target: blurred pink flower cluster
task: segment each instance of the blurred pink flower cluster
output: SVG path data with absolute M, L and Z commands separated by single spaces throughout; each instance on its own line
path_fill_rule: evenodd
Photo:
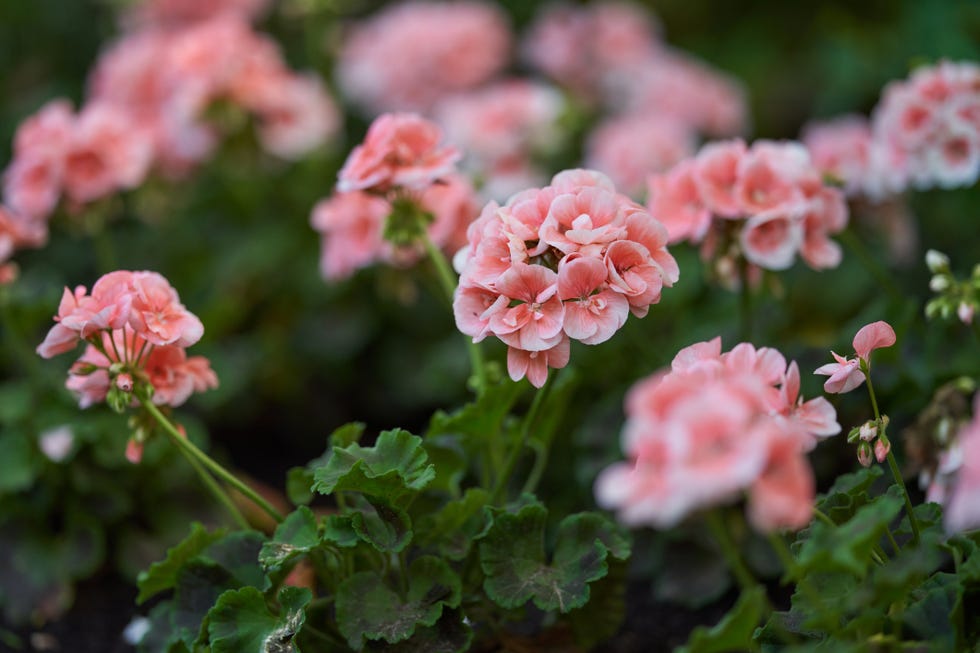
M 627 419 L 621 440 L 629 462 L 617 463 L 600 473 L 594 490 L 601 507 L 618 510 L 620 519 L 627 524 L 671 528 L 692 512 L 736 500 L 744 494 L 748 496 L 748 519 L 760 531 L 803 528 L 811 519 L 815 492 L 813 473 L 805 455 L 820 439 L 840 432 L 834 408 L 822 397 L 805 402 L 799 397 L 800 377 L 796 362 L 788 363 L 779 351 L 743 343 L 722 354 L 720 337 L 684 348 L 675 357 L 669 371 L 661 371 L 633 386 L 626 398 Z
M 78 395 L 80 404 L 83 408 L 106 400 L 113 387 L 125 393 L 131 393 L 139 381 L 148 382 L 153 389 L 152 402 L 158 405 L 179 406 L 193 393 L 217 387 L 217 378 L 206 358 L 198 356 L 187 357 L 185 349 L 198 341 L 203 334 L 203 324 L 181 303 L 177 293 L 163 276 L 154 272 L 114 271 L 103 276 L 94 284 L 90 295 L 82 285 L 73 291 L 65 288 L 53 326 L 37 349 L 39 355 L 48 358 L 74 349 L 81 340 L 87 343 L 84 354 L 70 369 L 67 387 Z
M 229 14 L 250 20 L 255 18 L 267 8 L 272 0 L 143 0 L 134 4 L 122 17 L 122 23 L 131 28 L 147 25 L 159 27 L 184 25 L 221 15 Z
M 920 482 L 928 487 L 925 500 L 944 504 L 944 527 L 949 534 L 980 528 L 980 392 L 974 396 L 973 420 L 963 426 L 940 455 L 937 467 L 934 472 L 920 477 Z
M 651 305 L 659 302 L 662 288 L 678 280 L 678 265 L 666 249 L 667 231 L 639 205 L 617 191 L 607 176 L 590 170 L 569 170 L 558 173 L 547 187 L 529 189 L 515 195 L 502 207 L 491 201 L 467 231 L 468 243 L 454 261 L 461 275 L 453 306 L 458 328 L 476 342 L 492 334 L 508 345 L 508 372 L 515 381 L 526 376 L 538 388 L 544 384 L 549 368 L 563 368 L 569 360 L 570 338 L 592 345 L 607 341 L 625 322 L 630 313 L 643 318 Z
M 842 191 L 824 184 L 821 174 L 812 163 L 806 147 L 794 142 L 757 141 L 749 148 L 740 139 L 706 144 L 694 158 L 685 160 L 666 172 L 649 177 L 648 210 L 667 227 L 671 242 L 686 240 L 701 245 L 702 258 L 729 262 L 734 253 L 742 255 L 750 263 L 765 269 L 779 270 L 791 267 L 798 253 L 808 265 L 816 269 L 837 267 L 841 259 L 840 247 L 828 237 L 842 230 L 847 224 L 848 210 Z
M 210 19 L 165 28 L 153 24 L 125 35 L 102 55 L 90 79 L 88 100 L 76 115 L 67 101 L 53 100 L 20 126 L 15 137 L 13 158 L 4 175 L 4 200 L 20 220 L 42 222 L 54 211 L 63 195 L 72 209 L 142 183 L 152 167 L 168 175 L 182 174 L 211 155 L 219 140 L 220 126 L 207 121 L 207 110 L 221 100 L 246 110 L 256 117 L 260 142 L 272 153 L 287 158 L 297 157 L 318 146 L 337 130 L 341 116 L 317 77 L 298 75 L 288 69 L 274 41 L 253 31 L 249 24 L 235 12 L 219 12 Z
M 681 52 L 662 44 L 655 18 L 639 6 L 617 2 L 602 2 L 582 7 L 556 5 L 545 11 L 531 27 L 523 42 L 524 55 L 531 65 L 569 90 L 582 103 L 603 108 L 610 113 L 591 134 L 587 142 L 585 166 L 606 171 L 620 189 L 634 197 L 642 193 L 645 175 L 665 169 L 692 153 L 698 133 L 725 137 L 740 133 L 745 128 L 746 110 L 743 90 L 735 81 Z
M 543 184 L 547 177 L 533 159 L 553 151 L 563 138 L 557 123 L 564 108 L 564 101 L 558 90 L 539 82 L 515 78 L 502 81 L 468 92 L 450 96 L 437 103 L 433 110 L 435 118 L 445 130 L 449 139 L 466 152 L 461 167 L 482 183 L 482 195 L 489 199 L 503 199 L 523 188 Z
M 821 170 L 842 180 L 849 194 L 862 195 L 877 201 L 911 187 L 922 189 L 934 187 L 951 188 L 973 184 L 980 175 L 980 67 L 973 63 L 942 61 L 936 65 L 919 68 L 906 80 L 895 81 L 886 86 L 869 122 L 861 117 L 850 116 L 823 123 L 814 123 L 805 130 L 804 141 L 811 150 L 816 164 Z
M 510 29 L 504 13 L 492 4 L 474 1 L 438 2 L 416 0 L 389 6 L 367 20 L 351 26 L 338 58 L 336 76 L 345 96 L 373 114 L 389 111 L 428 111 L 439 100 L 451 94 L 475 88 L 490 79 L 509 63 L 511 43 Z
M 410 265 L 419 259 L 423 251 L 420 245 L 396 246 L 384 239 L 385 224 L 393 209 L 393 202 L 400 198 L 411 198 L 434 218 L 427 226 L 428 236 L 435 245 L 453 253 L 466 242 L 466 228 L 478 211 L 475 191 L 467 179 L 456 173 L 456 163 L 462 154 L 456 148 L 444 144 L 442 132 L 436 124 L 415 113 L 382 114 L 370 126 L 363 143 L 353 149 L 339 173 L 335 194 L 315 205 L 311 219 L 312 227 L 323 235 L 320 265 L 322 275 L 329 280 L 345 279 L 358 269 L 382 261 L 397 265 Z

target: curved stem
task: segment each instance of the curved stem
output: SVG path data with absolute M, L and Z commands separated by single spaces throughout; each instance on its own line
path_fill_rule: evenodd
M 187 438 L 181 435 L 176 428 L 151 401 L 141 399 L 141 404 L 149 412 L 171 437 L 174 444 L 196 458 L 202 464 L 219 478 L 230 485 L 264 511 L 278 523 L 282 522 L 284 518 L 277 510 L 262 497 L 202 451 Z
M 734 543 L 730 537 L 719 508 L 705 512 L 706 521 L 712 535 L 719 546 L 722 554 L 730 570 L 735 577 L 742 591 L 752 589 L 759 584 L 742 560 L 740 555 Z
M 528 411 L 522 423 L 520 439 L 510 452 L 496 480 L 495 486 L 491 494 L 490 504 L 497 503 L 504 491 L 518 459 L 521 453 L 527 444 L 530 428 L 537 417 L 538 412 L 550 385 L 550 376 L 543 386 L 537 390 Z
M 207 471 L 196 458 L 195 458 L 185 449 L 178 446 L 177 448 L 190 464 L 198 475 L 201 480 L 212 494 L 228 511 L 239 526 L 244 529 L 250 528 L 250 524 L 241 513 L 230 497 Z M 172 440 L 175 436 L 169 431 L 165 429 L 168 437 Z
M 427 232 L 422 239 L 427 253 L 435 268 L 441 285 L 446 293 L 449 303 L 453 303 L 458 281 L 444 254 L 432 241 Z M 472 372 L 476 378 L 478 395 L 482 393 L 487 384 L 485 365 L 478 344 L 473 342 L 470 337 L 463 335 L 467 342 Z
M 920 538 L 920 529 L 913 511 L 913 507 L 908 490 L 894 455 L 889 448 L 886 458 L 893 477 L 902 491 L 906 510 L 913 536 L 914 543 L 918 545 Z M 859 365 L 865 376 L 875 418 L 882 432 L 879 437 L 884 437 L 885 426 L 882 422 L 870 374 L 870 369 L 866 360 L 862 358 Z

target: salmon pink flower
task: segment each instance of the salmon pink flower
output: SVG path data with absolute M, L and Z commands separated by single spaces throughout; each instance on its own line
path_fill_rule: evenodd
M 490 318 L 490 325 L 495 335 L 510 346 L 529 351 L 543 351 L 556 345 L 561 338 L 564 313 L 564 307 L 557 293 L 557 274 L 545 267 L 519 263 L 514 265 L 497 279 L 495 284 L 496 290 L 513 302 L 519 302 L 514 306 L 494 313 Z
M 177 293 L 162 275 L 154 272 L 137 272 L 132 275 L 131 283 L 132 295 L 131 299 L 132 307 L 129 318 L 130 326 L 152 345 L 176 345 L 180 347 L 187 347 L 197 342 L 203 334 L 203 326 L 199 319 L 185 308 L 180 302 Z
M 563 327 L 567 335 L 588 345 L 595 345 L 610 339 L 624 324 L 629 314 L 629 302 L 623 295 L 610 289 L 606 283 L 608 272 L 601 260 L 594 258 L 574 258 L 568 257 L 559 268 L 558 279 L 558 294 L 565 308 Z
M 541 388 L 547 380 L 548 369 L 560 369 L 566 366 L 570 357 L 570 342 L 567 336 L 562 336 L 556 344 L 550 348 L 540 351 L 529 351 L 515 347 L 508 347 L 507 364 L 509 377 L 515 382 L 526 376 L 531 384 L 537 388 Z
M 453 147 L 441 145 L 442 133 L 438 126 L 416 114 L 384 114 L 372 123 L 362 144 L 354 148 L 338 175 L 337 191 L 369 190 L 385 192 L 394 188 L 421 190 L 454 171 L 456 162 L 461 158 L 461 153 Z
M 949 497 L 944 509 L 944 528 L 949 534 L 980 528 L 980 392 L 974 398 L 974 415 L 972 421 L 959 432 L 957 439 L 957 461 L 961 461 L 952 484 Z
M 861 368 L 861 361 L 870 368 L 870 354 L 875 349 L 889 347 L 895 344 L 896 338 L 894 331 L 890 325 L 883 321 L 879 321 L 863 326 L 855 336 L 852 344 L 857 355 L 853 360 L 840 356 L 834 352 L 831 352 L 837 363 L 826 364 L 815 370 L 814 374 L 830 376 L 823 387 L 827 393 L 846 393 L 861 385 L 865 379 L 865 375 Z
M 595 493 L 600 506 L 617 510 L 621 520 L 629 524 L 670 528 L 692 512 L 746 497 L 749 520 L 758 531 L 804 528 L 812 514 L 815 489 L 814 477 L 804 453 L 812 448 L 814 435 L 828 435 L 839 431 L 833 409 L 827 402 L 805 403 L 798 398 L 799 376 L 795 362 L 788 367 L 780 352 L 743 343 L 723 354 L 720 338 L 683 348 L 674 359 L 670 368 L 638 382 L 628 393 L 626 401 L 627 420 L 622 433 L 623 448 L 628 460 L 605 469 L 596 480 Z

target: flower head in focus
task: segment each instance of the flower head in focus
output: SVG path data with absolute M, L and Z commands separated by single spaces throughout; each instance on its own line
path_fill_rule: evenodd
M 861 368 L 870 369 L 870 360 L 871 352 L 876 349 L 889 347 L 895 344 L 896 338 L 893 328 L 887 323 L 883 321 L 877 321 L 861 328 L 855 336 L 852 343 L 855 353 L 855 358 L 843 357 L 831 351 L 836 362 L 824 365 L 815 370 L 814 374 L 830 376 L 824 385 L 825 392 L 840 394 L 848 392 L 860 386 L 865 381 L 865 373 Z

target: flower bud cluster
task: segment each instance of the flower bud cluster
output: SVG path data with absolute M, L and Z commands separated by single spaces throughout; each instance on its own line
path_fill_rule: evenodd
M 848 436 L 848 443 L 858 442 L 857 455 L 859 463 L 865 467 L 870 467 L 873 459 L 880 463 L 884 463 L 891 448 L 890 441 L 885 433 L 889 420 L 888 415 L 883 415 L 877 420 L 869 420 L 864 424 L 851 430 Z
M 927 303 L 925 310 L 926 317 L 930 319 L 938 316 L 948 320 L 954 313 L 963 324 L 972 324 L 974 316 L 980 304 L 980 264 L 975 265 L 970 278 L 959 281 L 952 273 L 948 256 L 934 250 L 929 250 L 926 255 L 926 263 L 933 275 L 929 284 L 930 289 L 939 295 Z
M 508 345 L 508 372 L 515 381 L 525 377 L 540 388 L 547 378 L 548 368 L 563 368 L 569 360 L 571 338 L 592 346 L 608 340 L 622 327 L 630 313 L 642 318 L 660 300 L 662 288 L 678 281 L 678 265 L 666 248 L 667 233 L 662 224 L 629 198 L 616 192 L 614 185 L 604 174 L 588 170 L 566 170 L 556 175 L 548 187 L 528 189 L 511 197 L 502 207 L 491 201 L 468 230 L 468 243 L 453 261 L 462 276 L 453 301 L 457 328 L 477 342 L 492 334 Z
M 848 210 L 841 190 L 826 185 L 804 146 L 793 142 L 758 141 L 749 148 L 741 139 L 705 144 L 693 159 L 686 159 L 666 172 L 649 177 L 647 209 L 667 226 L 671 242 L 686 240 L 700 245 L 703 260 L 728 256 L 730 247 L 751 264 L 771 271 L 789 268 L 798 254 L 814 269 L 835 268 L 841 261 L 841 248 L 828 237 L 842 230 L 848 222 Z

